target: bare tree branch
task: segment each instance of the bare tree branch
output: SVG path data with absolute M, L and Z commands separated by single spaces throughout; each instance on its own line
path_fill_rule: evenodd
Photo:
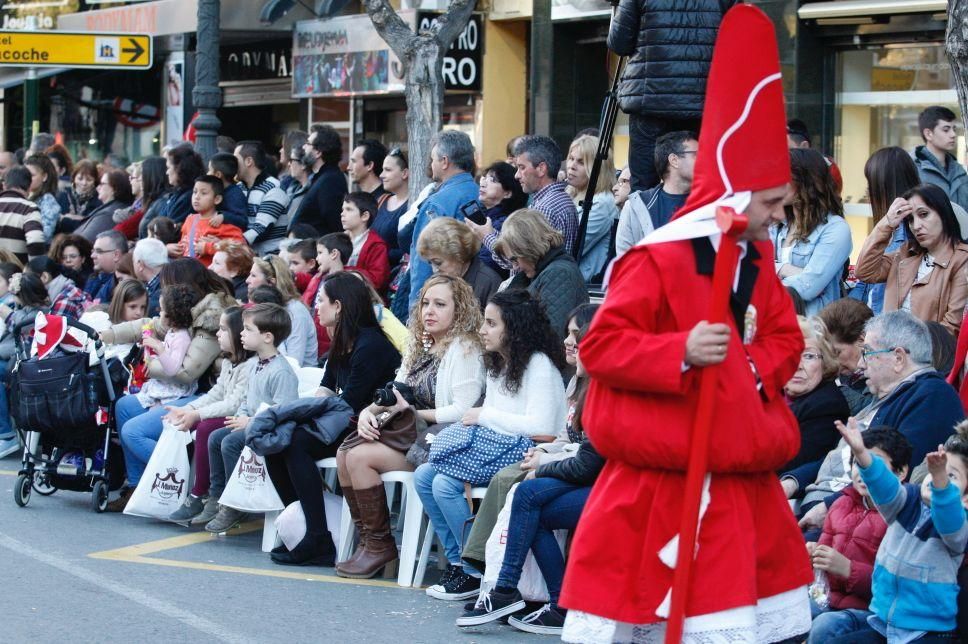
M 447 51 L 455 39 L 466 27 L 476 4 L 476 0 L 450 0 L 447 12 L 438 17 L 436 24 L 432 29 L 443 51 Z
M 416 35 L 391 6 L 387 0 L 364 0 L 364 6 L 374 26 L 379 34 L 390 47 L 405 66 L 408 52 Z
M 945 46 L 958 96 L 959 104 L 963 120 L 968 116 L 968 0 L 948 0 L 948 18 L 946 32 Z

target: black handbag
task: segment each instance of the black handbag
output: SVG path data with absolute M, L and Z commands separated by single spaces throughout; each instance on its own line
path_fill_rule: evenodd
M 90 428 L 96 426 L 96 414 L 99 408 L 97 381 L 89 374 L 88 353 L 78 352 L 52 356 L 41 359 L 33 358 L 19 362 L 11 377 L 11 388 L 16 402 L 10 408 L 20 428 L 29 431 L 61 433 L 67 430 Z

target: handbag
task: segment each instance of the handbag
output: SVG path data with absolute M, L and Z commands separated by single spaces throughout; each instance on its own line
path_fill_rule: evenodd
M 406 460 L 416 468 L 428 462 L 430 450 L 430 445 L 434 438 L 444 429 L 450 425 L 449 423 L 440 423 L 429 425 L 422 419 L 418 417 L 417 432 L 417 438 L 406 453 Z
M 399 452 L 407 452 L 417 439 L 417 428 L 418 416 L 411 406 L 391 413 L 385 412 L 377 416 L 380 435 L 377 441 Z M 349 450 L 361 444 L 372 442 L 365 439 L 359 434 L 358 430 L 354 430 L 339 447 L 339 451 Z
M 524 436 L 503 434 L 481 425 L 464 426 L 460 421 L 448 426 L 436 436 L 430 444 L 429 462 L 438 472 L 473 485 L 485 485 L 501 469 L 509 465 L 520 462 L 523 453 L 535 444 L 529 437 Z

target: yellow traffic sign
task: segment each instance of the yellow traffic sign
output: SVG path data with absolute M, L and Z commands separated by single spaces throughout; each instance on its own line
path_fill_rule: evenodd
M 0 66 L 36 67 L 49 66 L 84 68 L 147 69 L 151 67 L 153 58 L 151 35 L 137 34 L 47 31 L 43 32 L 26 32 L 0 31 Z

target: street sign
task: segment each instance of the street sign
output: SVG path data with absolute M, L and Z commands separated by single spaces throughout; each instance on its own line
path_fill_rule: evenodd
M 152 36 L 142 34 L 63 32 L 50 31 L 46 32 L 0 31 L 0 66 L 35 67 L 51 66 L 62 67 L 110 69 L 149 69 L 153 60 Z

